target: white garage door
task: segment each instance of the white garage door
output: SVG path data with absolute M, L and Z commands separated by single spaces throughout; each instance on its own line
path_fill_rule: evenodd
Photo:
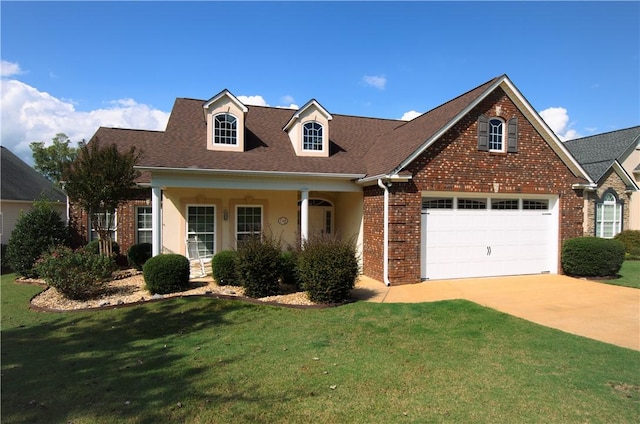
M 442 279 L 548 273 L 555 273 L 557 269 L 557 198 L 470 198 L 439 196 L 423 198 L 422 225 L 422 279 Z

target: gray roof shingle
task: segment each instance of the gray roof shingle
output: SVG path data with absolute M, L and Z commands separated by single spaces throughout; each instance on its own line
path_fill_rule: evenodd
M 66 194 L 34 169 L 19 158 L 8 149 L 2 145 L 0 159 L 0 174 L 1 179 L 0 192 L 0 197 L 2 200 L 25 201 L 31 202 L 44 199 L 56 202 L 66 202 Z
M 610 132 L 582 138 L 572 140 L 565 142 L 565 146 L 594 181 L 599 181 L 605 174 L 617 159 L 620 163 L 633 151 L 640 139 L 640 126 L 636 126 L 629 128 Z

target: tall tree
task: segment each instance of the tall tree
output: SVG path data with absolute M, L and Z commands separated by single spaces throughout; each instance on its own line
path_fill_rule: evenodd
M 79 147 L 74 147 L 70 146 L 71 142 L 66 134 L 62 133 L 58 133 L 52 140 L 53 144 L 46 147 L 44 142 L 32 142 L 30 146 L 34 160 L 34 168 L 55 184 L 59 185 L 62 178 L 63 167 L 74 160 L 77 154 Z M 77 144 L 82 145 L 82 143 Z
M 65 188 L 70 199 L 79 205 L 89 214 L 92 226 L 98 235 L 100 242 L 100 252 L 110 256 L 112 252 L 112 241 L 111 234 L 115 229 L 114 222 L 115 212 L 118 206 L 132 198 L 135 188 L 135 180 L 141 174 L 133 168 L 138 161 L 141 154 L 133 145 L 129 150 L 121 152 L 116 145 L 101 146 L 97 138 L 91 142 L 80 146 L 76 159 L 64 166 L 63 178 L 65 182 Z

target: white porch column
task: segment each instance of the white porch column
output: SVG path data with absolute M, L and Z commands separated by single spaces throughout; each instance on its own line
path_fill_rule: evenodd
M 300 219 L 301 225 L 301 243 L 308 238 L 309 224 L 309 189 L 301 189 L 301 215 Z
M 160 187 L 152 187 L 152 256 L 156 256 L 161 253 L 162 241 L 162 225 L 161 202 L 162 191 Z

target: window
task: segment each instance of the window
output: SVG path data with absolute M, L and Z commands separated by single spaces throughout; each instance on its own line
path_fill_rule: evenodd
M 237 120 L 232 114 L 219 114 L 214 117 L 214 144 L 229 145 L 237 145 Z
M 238 242 L 240 242 L 254 236 L 260 236 L 262 232 L 262 206 L 237 206 L 236 217 L 236 238 Z
M 115 212 L 107 212 L 105 213 L 96 213 L 92 214 L 92 219 L 90 219 L 89 224 L 90 232 L 89 237 L 89 241 L 98 240 L 98 234 L 93 226 L 93 222 L 98 221 L 100 227 L 105 228 L 109 228 L 112 241 L 117 241 L 117 236 L 116 231 L 117 227 L 116 222 L 117 216 Z
M 453 209 L 453 198 L 424 198 L 422 201 L 422 209 Z
M 187 236 L 188 240 L 194 240 L 197 238 L 198 253 L 201 258 L 211 258 L 215 253 L 215 206 L 199 206 L 188 206 L 187 215 Z
M 304 124 L 303 129 L 303 150 L 308 150 L 319 151 L 323 150 L 323 128 L 321 124 L 317 122 L 309 122 Z
M 498 210 L 518 210 L 519 208 L 519 201 L 515 199 L 510 199 L 512 200 L 492 200 L 491 203 L 491 209 Z
M 504 126 L 502 120 L 495 118 L 489 120 L 488 132 L 489 150 L 492 151 L 503 151 L 503 130 Z
M 152 208 L 149 206 L 142 207 L 136 207 L 136 243 L 152 243 Z
M 596 225 L 595 232 L 597 237 L 612 238 L 621 231 L 622 211 L 622 205 L 618 203 L 616 197 L 613 193 L 609 192 L 604 197 L 602 202 L 597 204 L 596 211 Z
M 469 199 L 458 199 L 458 209 L 486 209 L 487 202 L 483 199 L 479 200 Z
M 530 200 L 524 199 L 523 202 L 523 210 L 548 210 L 549 208 L 549 201 L 547 200 Z

